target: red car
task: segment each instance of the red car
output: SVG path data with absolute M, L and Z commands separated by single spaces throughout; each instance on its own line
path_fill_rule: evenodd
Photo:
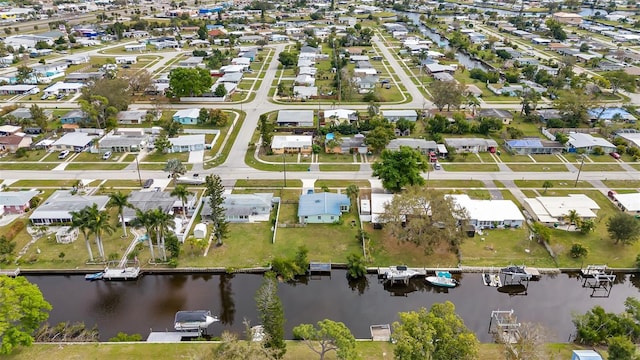
M 613 158 L 617 160 L 618 159 L 620 159 L 620 155 L 616 152 L 613 152 L 609 154 L 613 157 Z

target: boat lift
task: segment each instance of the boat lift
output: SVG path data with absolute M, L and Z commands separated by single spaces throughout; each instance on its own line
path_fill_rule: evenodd
M 506 311 L 504 310 L 493 310 L 491 315 L 488 333 L 493 334 L 497 342 L 508 344 L 515 344 L 520 338 L 520 328 L 521 324 L 518 322 L 513 310 Z
M 586 269 L 581 269 L 581 276 L 584 280 L 582 286 L 584 288 L 590 288 L 592 291 L 590 297 L 595 298 L 609 298 L 616 276 L 613 271 L 607 272 L 607 265 L 588 265 Z
M 530 280 L 534 280 L 540 277 L 539 271 L 535 268 L 531 268 L 523 266 L 517 266 L 511 265 L 511 266 L 501 269 L 500 273 L 504 276 L 501 286 L 507 289 L 520 289 L 517 293 L 526 295 L 528 288 Z M 511 294 L 515 294 L 515 291 L 505 291 Z M 522 286 L 524 288 L 522 291 Z

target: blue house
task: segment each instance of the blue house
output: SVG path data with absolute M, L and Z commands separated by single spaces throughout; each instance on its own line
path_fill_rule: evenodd
M 180 123 L 184 125 L 191 125 L 198 124 L 198 120 L 200 109 L 198 108 L 192 108 L 190 109 L 186 109 L 180 110 L 175 113 L 173 117 L 173 121 Z
M 81 110 L 76 109 L 70 111 L 61 117 L 60 120 L 61 124 L 75 124 L 87 121 L 88 119 L 87 114 L 86 114 Z
M 350 200 L 348 195 L 325 192 L 321 193 L 302 194 L 299 199 L 298 212 L 299 223 L 333 223 L 339 220 L 342 213 L 348 212 L 350 208 Z

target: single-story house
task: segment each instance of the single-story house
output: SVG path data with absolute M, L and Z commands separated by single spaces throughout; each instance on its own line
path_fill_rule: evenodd
M 590 109 L 588 112 L 591 120 L 594 121 L 602 120 L 611 122 L 612 121 L 623 121 L 631 123 L 635 123 L 638 119 L 636 117 L 624 109 L 618 107 L 616 108 L 598 108 Z
M 223 206 L 225 210 L 225 220 L 229 222 L 236 223 L 248 222 L 248 223 L 269 221 L 272 208 L 274 204 L 279 201 L 278 198 L 274 198 L 273 193 L 255 193 L 253 194 L 224 194 L 224 201 Z M 200 215 L 204 218 L 210 218 L 212 213 L 210 204 L 208 198 L 203 198 L 203 204 Z
M 362 221 L 370 221 L 373 225 L 374 229 L 381 229 L 384 222 L 379 218 L 385 211 L 385 207 L 393 201 L 394 194 L 380 193 L 371 193 L 369 200 L 365 197 L 361 198 L 360 203 L 360 214 Z
M 314 127 L 314 114 L 313 110 L 279 110 L 276 122 L 278 126 L 285 126 L 308 127 Z
M 513 119 L 513 115 L 509 110 L 499 109 L 490 108 L 488 109 L 483 109 L 479 110 L 478 115 L 482 117 L 496 118 L 502 121 L 502 123 L 506 125 L 510 124 Z
M 74 109 L 61 116 L 60 119 L 61 124 L 76 124 L 88 121 L 88 116 L 86 113 L 79 109 Z
M 443 141 L 445 141 L 446 146 L 454 148 L 456 152 L 460 153 L 465 152 L 475 153 L 484 152 L 489 152 L 494 153 L 497 149 L 498 145 L 496 141 L 492 139 L 478 138 L 447 138 Z
M 505 143 L 505 147 L 510 153 L 519 155 L 540 154 L 549 154 L 560 153 L 564 150 L 564 146 L 560 142 L 554 141 L 548 141 L 537 138 L 526 138 L 522 139 L 517 139 L 507 140 Z
M 315 78 L 313 76 L 304 74 L 300 74 L 295 78 L 294 83 L 294 84 L 306 86 L 314 86 L 315 82 Z
M 327 192 L 318 193 L 304 194 L 300 196 L 298 207 L 298 218 L 300 223 L 333 223 L 339 220 L 342 213 L 348 212 L 350 208 L 350 200 L 348 196 L 344 194 L 339 194 Z
M 308 99 L 319 96 L 318 95 L 318 88 L 314 86 L 294 86 L 293 89 L 293 93 L 295 98 L 300 99 Z
M 469 223 L 477 229 L 512 227 L 521 227 L 525 220 L 517 205 L 510 200 L 485 200 L 471 199 L 467 194 L 453 194 L 448 196 L 453 200 L 454 204 L 460 208 L 465 208 L 469 218 Z
M 71 213 L 78 211 L 88 206 L 92 206 L 96 203 L 98 210 L 104 210 L 109 200 L 109 196 L 99 195 L 101 196 L 87 195 L 74 195 L 71 190 L 57 190 L 35 209 L 29 217 L 29 219 L 33 225 L 69 224 L 72 218 Z
M 187 152 L 203 150 L 205 149 L 205 134 L 195 134 L 193 135 L 181 135 L 177 137 L 168 139 L 171 144 L 171 152 L 177 153 L 180 152 Z
M 0 85 L 0 95 L 9 95 L 30 94 L 36 94 L 40 92 L 40 90 L 37 85 L 17 84 L 11 85 Z
M 91 81 L 95 81 L 103 78 L 106 73 L 100 72 L 74 72 L 69 74 L 65 78 L 65 82 L 70 83 L 81 83 L 85 84 Z
M 589 134 L 569 132 L 569 139 L 566 144 L 566 151 L 571 152 L 583 151 L 588 154 L 593 152 L 594 148 L 600 148 L 606 154 L 608 154 L 617 151 L 616 146 L 610 142 L 603 138 L 595 137 Z
M 356 134 L 351 137 L 343 137 L 339 139 L 339 144 L 335 145 L 337 146 L 329 147 L 329 142 L 335 138 L 335 134 L 331 133 L 328 133 L 325 138 L 325 152 L 330 153 L 340 154 L 349 153 L 356 153 L 365 154 L 368 152 L 368 148 L 366 144 L 364 144 L 365 136 L 361 134 Z
M 128 65 L 137 63 L 137 56 L 119 56 L 115 57 L 115 63 L 118 64 L 126 64 Z
M 232 73 L 226 73 L 220 78 L 219 82 L 230 83 L 239 84 L 242 80 L 244 74 L 241 72 L 234 72 Z
M 30 206 L 30 202 L 32 198 L 36 197 L 40 192 L 36 190 L 29 190 L 27 191 L 4 191 L 0 192 L 0 216 L 3 214 L 20 214 L 24 213 L 29 210 Z
M 444 72 L 440 72 L 442 73 L 437 73 L 433 74 L 433 77 L 435 80 L 445 82 L 456 81 L 454 77 L 450 73 Z
M 312 136 L 308 135 L 299 136 L 295 135 L 275 135 L 272 140 L 271 147 L 273 154 L 295 153 L 310 154 L 312 151 Z
M 635 131 L 630 129 L 629 129 L 625 131 L 620 131 L 615 133 L 615 137 L 619 137 L 622 138 L 627 141 L 628 145 L 633 146 L 637 148 L 640 148 L 640 132 Z
M 198 124 L 198 120 L 200 111 L 200 108 L 192 108 L 179 110 L 173 115 L 173 121 L 180 123 L 184 125 L 189 125 Z
M 65 134 L 53 143 L 51 146 L 54 150 L 60 150 L 81 151 L 87 148 L 91 145 L 94 140 L 94 136 L 84 132 L 70 132 Z
M 134 208 L 125 208 L 123 212 L 125 223 L 129 224 L 136 217 L 136 209 L 143 211 L 158 208 L 165 213 L 172 215 L 182 213 L 182 203 L 180 199 L 167 192 L 157 191 L 131 191 L 128 201 Z M 188 215 L 193 214 L 197 204 L 197 197 L 192 194 L 187 199 L 185 203 Z
M 119 129 L 108 134 L 98 141 L 98 148 L 101 154 L 108 151 L 115 152 L 137 152 L 144 148 L 148 142 L 149 136 L 141 129 Z
M 424 67 L 427 73 L 431 75 L 438 73 L 442 73 L 443 72 L 451 74 L 455 73 L 456 68 L 449 65 L 442 65 L 438 63 L 428 63 L 430 64 L 425 64 Z
M 21 126 L 11 125 L 0 125 L 0 136 L 3 136 L 16 135 L 21 132 L 22 129 Z
M 117 115 L 117 120 L 119 124 L 141 124 L 144 120 L 146 116 L 147 112 L 140 110 L 130 110 L 126 111 L 120 111 Z
M 433 152 L 437 151 L 438 147 L 436 142 L 431 140 L 420 139 L 410 138 L 395 138 L 397 139 L 392 139 L 386 147 L 386 149 L 394 151 L 398 151 L 402 147 L 409 147 L 415 150 L 419 151 L 423 154 L 427 154 L 433 151 Z
M 418 115 L 415 110 L 385 110 L 381 112 L 383 118 L 391 122 L 395 122 L 401 119 L 405 119 L 413 122 L 417 121 Z
M 7 136 L 0 136 L 0 152 L 7 151 L 11 153 L 15 153 L 19 148 L 29 148 L 32 142 L 32 138 L 28 136 L 12 135 Z
M 563 24 L 574 25 L 580 25 L 582 22 L 582 16 L 576 13 L 557 12 L 552 15 L 553 19 Z
M 178 66 L 181 67 L 188 68 L 192 68 L 199 67 L 203 62 L 204 57 L 197 57 L 193 56 L 178 62 Z
M 523 204 L 524 208 L 535 220 L 549 225 L 553 225 L 557 223 L 561 224 L 565 222 L 565 216 L 572 210 L 576 211 L 580 218 L 585 219 L 595 219 L 597 216 L 596 212 L 600 209 L 599 205 L 587 196 L 583 194 L 570 194 L 567 196 L 543 196 L 532 198 L 525 198 Z
M 80 92 L 84 85 L 83 83 L 69 82 L 57 82 L 44 89 L 43 93 L 49 96 L 61 94 L 65 94 L 74 93 Z
M 357 114 L 357 110 L 341 109 L 332 109 L 328 110 L 324 110 L 324 119 L 325 123 L 332 123 L 337 124 L 345 122 L 354 122 L 358 120 Z
M 621 210 L 625 212 L 640 214 L 640 192 L 633 193 L 619 194 L 615 192 L 611 192 L 612 199 Z
M 561 119 L 562 118 L 562 114 L 559 110 L 555 109 L 540 109 L 535 112 L 540 118 L 541 121 L 546 122 L 549 120 L 557 119 Z

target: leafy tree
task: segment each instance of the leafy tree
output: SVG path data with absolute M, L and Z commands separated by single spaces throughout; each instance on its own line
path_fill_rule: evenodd
M 565 92 L 561 94 L 555 102 L 555 106 L 561 114 L 562 118 L 567 124 L 570 127 L 577 127 L 581 124 L 588 124 L 590 117 L 587 111 L 593 106 L 593 102 L 583 91 L 573 91 L 571 92 Z
M 379 152 L 383 150 L 395 136 L 392 126 L 378 126 L 371 131 L 367 134 L 365 140 L 365 144 L 369 147 L 375 152 Z
M 144 227 L 146 231 L 147 239 L 149 246 L 152 261 L 155 260 L 155 256 L 154 247 L 152 240 L 152 236 L 151 232 L 155 225 L 155 220 L 151 210 L 143 211 L 137 208 L 135 218 L 132 223 L 132 226 L 139 227 Z
M 424 179 L 421 172 L 427 171 L 427 162 L 419 151 L 403 146 L 398 151 L 384 150 L 381 154 L 380 159 L 372 164 L 373 176 L 380 178 L 385 189 L 395 192 L 399 192 L 404 186 L 411 185 L 424 185 Z
M 214 95 L 217 97 L 223 97 L 227 95 L 227 91 L 224 85 L 223 84 L 219 84 L 215 89 L 214 91 Z
M 161 124 L 161 126 L 166 134 L 166 136 L 170 138 L 175 137 L 180 133 L 183 131 L 183 127 L 181 123 L 171 120 L 173 119 L 168 119 L 168 120 Z
M 392 237 L 399 241 L 410 242 L 422 247 L 427 254 L 442 245 L 446 245 L 455 250 L 464 238 L 463 232 L 459 231 L 459 224 L 466 224 L 468 220 L 468 215 L 465 209 L 455 205 L 451 197 L 447 197 L 444 193 L 420 186 L 410 186 L 403 192 L 394 196 L 392 201 L 385 208 L 384 213 L 380 215 L 381 222 L 385 224 L 384 230 Z
M 277 293 L 278 283 L 273 273 L 267 273 L 264 278 L 263 283 L 258 290 L 255 298 L 259 315 L 266 337 L 264 344 L 265 348 L 271 348 L 277 351 L 277 358 L 282 358 L 286 352 L 286 343 L 284 340 L 284 326 L 285 320 L 283 306 Z
M 579 224 L 578 227 L 579 231 L 583 234 L 587 234 L 595 229 L 595 224 L 593 220 L 591 219 L 582 219 Z
M 226 219 L 226 211 L 224 207 L 224 188 L 220 177 L 216 174 L 208 175 L 205 179 L 205 191 L 204 195 L 209 197 L 209 203 L 212 210 L 212 214 L 211 216 L 214 227 L 213 233 L 217 240 L 217 246 L 221 246 L 228 233 L 228 223 Z
M 201 68 L 175 68 L 170 71 L 169 76 L 169 93 L 171 97 L 200 96 L 205 93 L 210 91 L 213 81 L 207 69 Z
M 628 74 L 623 70 L 619 70 L 615 71 L 610 71 L 606 72 L 602 75 L 605 79 L 609 81 L 611 89 L 613 94 L 617 93 L 621 89 L 630 92 L 635 92 L 636 88 L 636 76 Z
M 34 70 L 31 68 L 25 65 L 19 65 L 17 69 L 16 78 L 16 82 L 19 83 L 25 83 L 32 78 L 35 74 Z
M 210 118 L 209 117 L 209 113 L 208 109 L 204 108 L 201 108 L 199 112 L 198 121 L 198 123 L 202 124 L 206 124 L 209 123 Z
M 610 236 L 616 243 L 629 244 L 635 242 L 640 236 L 640 222 L 632 215 L 621 212 L 617 212 L 607 220 L 607 230 Z
M 31 121 L 41 128 L 43 132 L 46 132 L 48 128 L 48 117 L 45 113 L 44 109 L 35 104 L 33 104 L 30 109 Z
M 563 29 L 563 24 L 556 20 L 552 19 L 549 19 L 544 22 L 549 30 L 550 36 L 557 40 L 563 41 L 567 39 L 567 35 L 565 31 Z
M 122 77 L 117 77 L 112 79 L 108 78 L 99 79 L 84 86 L 82 90 L 81 100 L 85 100 L 89 103 L 93 103 L 94 96 L 99 96 L 108 100 L 102 102 L 121 111 L 127 110 L 132 98 L 131 95 L 129 79 Z
M 636 347 L 634 343 L 628 338 L 624 336 L 616 336 L 608 339 L 607 343 L 608 347 L 607 351 L 609 360 L 637 360 L 636 351 Z
M 170 195 L 176 197 L 181 201 L 182 205 L 182 215 L 183 219 L 186 219 L 187 212 L 186 205 L 186 200 L 187 202 L 189 196 L 193 194 L 186 186 L 182 184 L 177 184 L 171 192 Z
M 166 135 L 167 134 L 161 134 L 154 142 L 154 147 L 156 151 L 160 153 L 164 153 L 165 151 L 171 147 L 171 143 L 168 139 Z
M 441 112 L 446 105 L 448 112 L 451 107 L 457 108 L 461 105 L 465 88 L 463 87 L 465 86 L 454 81 L 434 81 L 429 86 L 429 92 L 431 96 L 434 104 Z
M 219 346 L 208 349 L 213 349 L 212 354 L 204 354 L 198 359 L 214 359 L 237 360 L 272 360 L 277 359 L 278 351 L 264 347 L 265 338 L 261 341 L 253 341 L 253 332 L 249 327 L 249 323 L 245 321 L 245 339 L 240 339 L 234 334 L 224 330 L 221 336 L 221 342 Z
M 119 191 L 116 192 L 109 195 L 109 201 L 108 206 L 117 208 L 118 210 L 123 231 L 123 237 L 127 237 L 126 225 L 124 217 L 124 208 L 132 208 L 133 206 L 128 200 L 130 194 L 125 194 Z
M 465 326 L 463 321 L 455 312 L 455 305 L 449 301 L 434 304 L 428 312 L 423 308 L 417 312 L 399 312 L 400 321 L 393 324 L 393 337 L 396 342 L 394 349 L 394 355 L 396 359 L 409 360 L 422 360 L 426 359 L 439 360 L 469 360 L 477 358 L 479 343 L 474 333 Z
M 261 114 L 259 118 L 258 128 L 259 128 L 262 141 L 263 148 L 268 149 L 271 147 L 271 142 L 273 137 L 273 133 L 275 126 L 273 123 L 268 121 L 268 116 L 265 114 Z
M 407 130 L 411 133 L 414 131 L 415 127 L 415 122 L 402 118 L 395 123 L 396 128 L 399 130 L 403 133 L 407 131 Z
M 176 185 L 177 178 L 185 174 L 187 170 L 185 165 L 182 162 L 182 161 L 176 158 L 173 158 L 168 160 L 165 166 L 164 171 L 170 173 L 170 176 L 173 180 L 174 188 Z
M 356 203 L 360 190 L 358 186 L 354 184 L 349 184 L 345 190 L 345 191 L 347 195 L 351 200 L 352 204 L 354 204 L 351 208 L 356 207 Z
M 336 351 L 337 359 L 347 360 L 360 358 L 356 348 L 356 341 L 350 330 L 343 323 L 326 319 L 318 322 L 316 328 L 311 324 L 302 324 L 293 328 L 294 337 L 301 339 L 312 351 L 319 355 L 320 360 L 323 360 L 326 354 L 331 351 Z
M 283 51 L 279 55 L 278 59 L 284 68 L 287 68 L 293 66 L 297 63 L 297 57 L 295 53 Z
M 0 319 L 0 354 L 5 355 L 11 354 L 17 346 L 30 346 L 33 341 L 32 335 L 49 316 L 49 312 L 52 308 L 50 304 L 45 300 L 37 285 L 29 283 L 27 279 L 21 276 L 13 278 L 6 276 L 0 276 Z
M 111 342 L 131 342 L 142 341 L 142 336 L 139 334 L 129 334 L 122 332 L 118 332 L 116 336 L 109 339 L 108 341 Z
M 364 277 L 367 273 L 367 269 L 366 262 L 363 256 L 356 253 L 352 253 L 347 256 L 347 276 L 352 279 L 358 279 Z
M 209 112 L 209 120 L 211 124 L 212 125 L 220 127 L 224 126 L 228 123 L 229 119 L 229 114 L 224 111 L 220 109 L 210 109 Z
M 607 343 L 608 339 L 619 336 L 627 337 L 633 342 L 637 342 L 640 337 L 640 323 L 638 322 L 640 309 L 640 303 L 637 299 L 629 297 L 625 302 L 625 311 L 620 314 L 606 312 L 601 306 L 596 306 L 582 315 L 573 315 L 573 322 L 576 328 L 576 337 L 575 342 L 587 345 L 603 345 Z
M 89 120 L 99 128 L 106 128 L 109 120 L 114 118 L 118 111 L 114 106 L 110 106 L 108 98 L 97 95 L 93 95 L 88 99 L 90 100 L 82 99 L 78 101 L 82 110 L 87 116 Z
M 586 257 L 588 253 L 588 249 L 583 246 L 582 244 L 578 243 L 574 243 L 571 248 L 569 253 L 572 258 L 579 258 Z
M 503 342 L 505 353 L 506 360 L 546 360 L 550 359 L 550 355 L 546 348 L 546 334 L 544 328 L 540 325 L 529 323 L 522 323 L 518 330 L 519 335 L 515 343 L 504 342 L 498 339 L 499 342 Z
M 484 117 L 479 119 L 480 124 L 478 126 L 477 132 L 484 135 L 488 135 L 492 132 L 499 131 L 502 129 L 503 124 L 501 120 L 496 118 L 490 117 Z
M 551 231 L 548 227 L 543 224 L 539 222 L 535 222 L 532 226 L 532 231 L 535 237 L 538 242 L 549 242 L 551 237 Z
M 577 211 L 578 210 L 572 209 L 570 210 L 569 210 L 567 214 L 564 215 L 564 219 L 570 226 L 572 225 L 576 227 L 578 226 L 581 220 L 581 218 Z
M 134 95 L 137 94 L 144 93 L 152 89 L 153 81 L 152 74 L 148 71 L 144 69 L 139 70 L 134 70 L 124 71 L 120 76 L 124 79 L 126 79 L 129 84 L 130 95 Z

